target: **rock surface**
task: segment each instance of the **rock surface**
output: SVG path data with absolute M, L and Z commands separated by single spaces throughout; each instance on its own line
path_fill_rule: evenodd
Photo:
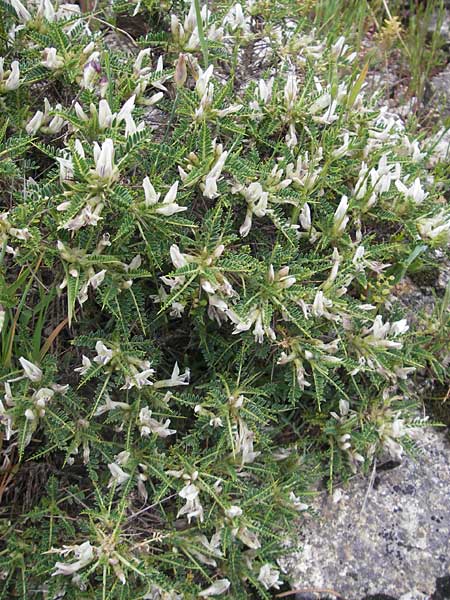
M 438 30 L 441 36 L 446 43 L 450 43 L 450 11 L 447 9 L 445 9 L 443 15 L 436 13 L 433 15 L 428 29 L 430 34 Z
M 391 469 L 392 463 L 380 464 L 370 479 L 358 478 L 351 481 L 346 489 L 342 489 L 341 499 L 337 502 L 324 492 L 317 497 L 312 506 L 319 516 L 305 518 L 300 525 L 300 543 L 303 551 L 285 558 L 282 566 L 290 573 L 292 589 L 309 590 L 309 594 L 298 594 L 297 598 L 317 598 L 325 596 L 310 594 L 314 590 L 335 590 L 335 596 L 349 600 L 360 600 L 365 597 L 410 600 L 443 600 L 450 597 L 450 504 L 449 500 L 450 480 L 450 444 L 447 433 L 429 428 L 415 432 L 416 444 L 422 450 L 416 459 L 405 458 L 402 464 Z
M 450 114 L 450 65 L 448 65 L 443 71 L 431 78 L 430 83 L 431 97 L 430 102 L 440 108 L 440 116 L 444 117 Z

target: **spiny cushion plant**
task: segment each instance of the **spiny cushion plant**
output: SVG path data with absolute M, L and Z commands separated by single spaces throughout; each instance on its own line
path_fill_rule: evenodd
M 270 598 L 284 578 L 276 562 L 299 512 L 307 511 L 310 483 L 328 472 L 329 482 L 368 468 L 380 448 L 399 459 L 408 443 L 408 427 L 419 426 L 407 388 L 408 377 L 422 362 L 408 323 L 389 294 L 415 260 L 432 260 L 433 249 L 449 244 L 450 220 L 437 165 L 436 176 L 426 166 L 431 152 L 410 138 L 402 123 L 364 95 L 364 77 L 343 37 L 330 44 L 311 33 L 306 9 L 291 20 L 261 18 L 259 2 L 209 11 L 178 3 L 169 19 L 150 2 L 117 3 L 102 13 L 82 14 L 78 5 L 1 0 L 0 92 L 2 211 L 0 215 L 2 355 L 0 416 L 2 447 L 3 540 L 0 547 L 1 598 L 200 598 L 214 596 Z M 148 33 L 136 41 L 126 32 L 127 49 L 111 43 L 112 17 L 128 9 L 148 24 Z

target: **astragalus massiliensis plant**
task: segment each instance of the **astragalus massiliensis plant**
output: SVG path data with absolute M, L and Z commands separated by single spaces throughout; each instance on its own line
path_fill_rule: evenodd
M 277 563 L 294 518 L 308 509 L 308 484 L 328 472 L 329 482 L 367 468 L 381 449 L 399 460 L 408 444 L 408 430 L 417 425 L 407 379 L 422 363 L 408 323 L 390 294 L 417 256 L 426 261 L 436 247 L 449 247 L 450 217 L 441 180 L 427 168 L 431 150 L 410 137 L 403 123 L 365 94 L 364 77 L 343 37 L 332 44 L 317 37 L 300 17 L 298 22 L 255 22 L 259 3 L 231 6 L 224 12 L 201 9 L 202 34 L 208 46 L 209 65 L 204 65 L 195 5 L 181 4 L 169 19 L 149 13 L 152 2 L 128 3 L 128 9 L 149 21 L 149 33 L 129 52 L 107 46 L 111 27 L 98 13 L 82 14 L 77 4 L 2 0 L 0 81 L 1 259 L 2 397 L 0 402 L 2 493 L 7 501 L 0 552 L 3 597 L 189 599 L 220 596 L 270 598 L 285 580 Z M 259 71 L 242 61 L 251 54 Z

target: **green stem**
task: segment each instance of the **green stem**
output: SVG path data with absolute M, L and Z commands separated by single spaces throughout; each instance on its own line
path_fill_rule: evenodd
M 200 43 L 202 51 L 205 70 L 209 65 L 208 50 L 208 46 L 207 41 L 204 34 L 203 25 L 201 14 L 200 1 L 198 0 L 194 0 L 194 4 L 195 8 L 197 25 L 199 35 Z
M 301 209 L 298 205 L 295 205 L 293 208 L 291 218 L 291 224 L 295 225 L 296 224 L 297 224 Z

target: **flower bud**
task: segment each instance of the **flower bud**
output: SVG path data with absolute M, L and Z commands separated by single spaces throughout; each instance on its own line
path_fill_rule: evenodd
M 186 59 L 184 54 L 180 53 L 177 61 L 175 70 L 174 79 L 177 88 L 183 87 L 186 81 L 187 77 Z

